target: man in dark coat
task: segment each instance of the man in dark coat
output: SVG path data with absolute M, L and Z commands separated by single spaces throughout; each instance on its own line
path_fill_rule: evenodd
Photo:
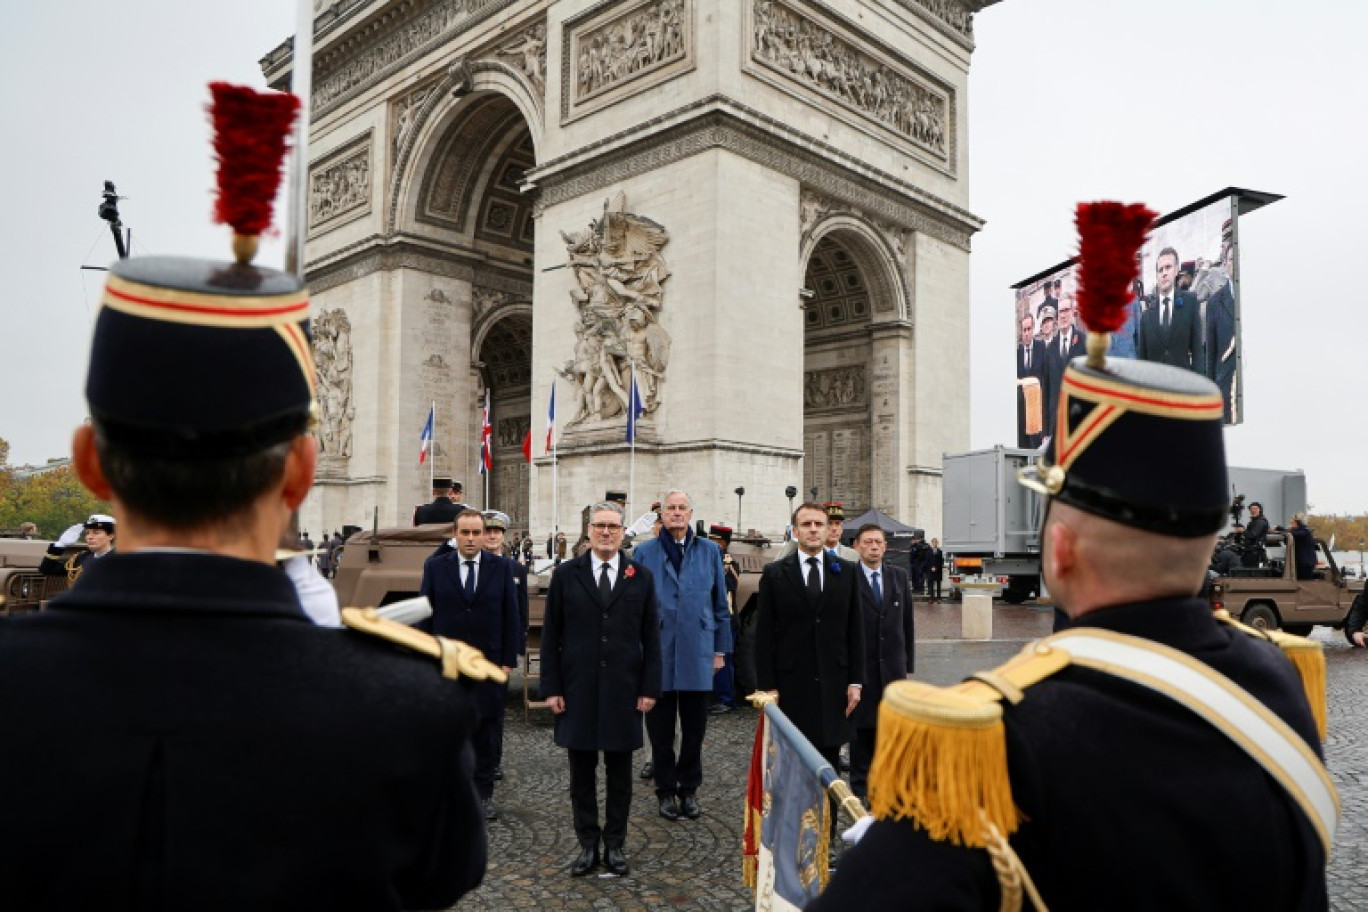
M 479 649 L 493 662 L 508 672 L 515 664 L 522 644 L 518 589 L 510 561 L 484 551 L 485 519 L 478 511 L 466 510 L 457 519 L 453 533 L 456 549 L 434 554 L 425 561 L 420 591 L 431 603 L 433 615 L 418 626 L 436 636 L 459 640 Z M 479 724 L 473 736 L 476 784 L 485 820 L 497 820 L 497 810 L 492 800 L 501 748 L 506 684 L 487 680 L 476 687 Z
M 859 598 L 864 634 L 864 676 L 860 702 L 851 717 L 854 735 L 850 743 L 850 784 L 852 792 L 863 801 L 867 796 L 867 775 L 874 753 L 879 702 L 888 683 L 906 678 L 914 669 L 915 638 L 913 604 L 905 571 L 884 561 L 887 544 L 885 534 L 879 525 L 870 523 L 859 528 L 854 547 L 861 556 Z
M 432 484 L 433 502 L 415 507 L 413 526 L 440 523 L 454 523 L 458 514 L 470 508 L 459 501 L 462 491 L 462 485 L 444 477 L 434 477 Z
M 0 728 L 12 749 L 1 752 L 0 892 L 6 909 L 356 909 L 447 908 L 481 881 L 486 861 L 485 833 L 470 775 L 471 694 L 465 683 L 442 678 L 432 660 L 363 633 L 318 627 L 304 614 L 291 579 L 275 565 L 277 541 L 311 487 L 318 450 L 310 428 L 313 369 L 308 357 L 308 297 L 297 277 L 250 265 L 159 256 L 116 261 L 95 323 L 86 392 L 91 421 L 75 431 L 72 464 L 77 477 L 119 517 L 119 551 L 87 566 L 79 583 L 40 613 L 0 622 Z
M 1314 579 L 1317 562 L 1317 548 L 1313 531 L 1305 522 L 1303 515 L 1299 513 L 1290 520 L 1287 532 L 1293 540 L 1295 573 L 1296 579 L 1301 580 Z
M 575 830 L 581 849 L 569 873 L 582 877 L 598 865 L 601 840 L 607 869 L 621 877 L 629 872 L 623 849 L 631 800 L 633 752 L 643 746 L 643 713 L 650 711 L 661 694 L 660 624 L 653 581 L 649 569 L 628 559 L 620 550 L 624 529 L 622 508 L 605 500 L 591 510 L 592 549 L 556 568 L 548 591 L 541 645 L 541 692 L 555 716 L 555 743 L 569 753 L 571 798 Z M 599 829 L 595 775 L 602 751 L 606 777 L 604 827 Z
M 756 660 L 758 689 L 775 694 L 784 713 L 823 756 L 836 768 L 840 746 L 850 740 L 849 717 L 861 701 L 864 678 L 864 633 L 858 594 L 859 565 L 836 558 L 823 550 L 828 516 L 821 504 L 805 503 L 796 510 L 792 518 L 798 549 L 794 554 L 765 566 L 759 586 L 756 626 Z
M 1018 447 L 1036 449 L 1042 442 L 1049 419 L 1047 409 L 1049 400 L 1046 343 L 1035 338 L 1034 317 L 1026 311 L 1019 322 L 1019 335 L 1016 355 Z M 1028 427 L 1035 428 L 1028 433 Z
M 1157 287 L 1142 315 L 1137 359 L 1158 362 L 1190 370 L 1202 371 L 1203 342 L 1199 303 L 1190 293 L 1177 288 L 1175 283 L 1179 266 L 1179 255 L 1172 247 L 1165 247 L 1156 258 Z
M 1321 743 L 1304 682 L 1277 644 L 1218 618 L 1197 594 L 1215 536 L 1228 516 L 1230 496 L 1222 437 L 1223 414 L 1219 388 L 1196 373 L 1132 359 L 1076 359 L 1065 371 L 1061 410 L 1083 426 L 1102 410 L 1110 421 L 1048 453 L 1023 481 L 1045 496 L 1040 562 L 1046 587 L 1072 620 L 1069 629 L 1033 646 L 1008 664 L 945 689 L 898 681 L 885 690 L 880 723 L 880 752 L 869 778 L 874 821 L 809 910 L 999 910 L 1027 876 L 1051 912 L 1086 910 L 1219 909 L 1325 910 L 1326 864 L 1339 802 L 1321 758 Z M 1287 636 L 1288 649 L 1314 650 L 1310 642 Z
M 1245 529 L 1244 535 L 1243 559 L 1245 567 L 1259 567 L 1265 555 L 1265 541 L 1270 525 L 1263 513 L 1262 503 L 1254 502 L 1249 505 L 1250 520 Z
M 1234 259 L 1234 245 L 1227 243 L 1222 252 L 1222 268 L 1227 280 L 1207 299 L 1206 308 L 1207 369 L 1209 377 L 1221 388 L 1226 423 L 1232 422 L 1234 415 L 1234 387 L 1237 364 L 1236 305 L 1233 281 Z
M 944 573 L 944 551 L 940 548 L 938 539 L 932 538 L 930 546 L 930 556 L 926 578 L 928 594 L 932 603 L 939 603 L 941 599 L 942 580 Z

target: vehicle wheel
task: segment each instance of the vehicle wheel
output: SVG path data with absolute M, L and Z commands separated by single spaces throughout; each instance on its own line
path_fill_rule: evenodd
M 1314 624 L 1284 624 L 1282 630 L 1290 634 L 1298 636 L 1309 636 L 1313 629 Z
M 1271 606 L 1266 603 L 1259 602 L 1247 606 L 1243 612 L 1240 619 L 1245 624 L 1260 630 L 1275 630 L 1279 625 L 1277 613 Z

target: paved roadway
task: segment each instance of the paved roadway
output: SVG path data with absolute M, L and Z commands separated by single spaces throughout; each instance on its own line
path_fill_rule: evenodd
M 742 884 L 740 858 L 744 786 L 757 714 L 749 708 L 710 718 L 705 748 L 705 783 L 699 794 L 704 811 L 701 820 L 670 822 L 658 817 L 650 784 L 636 779 L 626 851 L 632 872 L 625 880 L 607 876 L 570 877 L 566 871 L 577 850 L 571 828 L 566 755 L 551 744 L 550 713 L 534 710 L 525 722 L 520 700 L 510 702 L 504 757 L 505 778 L 494 795 L 502 816 L 489 827 L 491 861 L 484 885 L 456 907 L 464 910 L 740 910 L 752 908 L 749 892 Z M 1330 868 L 1332 909 L 1368 910 L 1368 724 L 1361 707 L 1368 705 L 1368 652 L 1351 650 L 1338 632 L 1318 627 L 1316 635 L 1326 646 L 1330 695 L 1327 757 L 1344 805 L 1337 846 Z M 1000 606 L 995 610 L 994 642 L 958 642 L 958 604 L 918 605 L 918 675 L 935 683 L 949 683 L 974 670 L 1002 662 L 1026 641 L 1049 632 L 1050 611 Z M 1258 858 L 1258 846 L 1249 846 L 1249 857 Z M 635 765 L 638 770 L 646 755 L 639 751 Z

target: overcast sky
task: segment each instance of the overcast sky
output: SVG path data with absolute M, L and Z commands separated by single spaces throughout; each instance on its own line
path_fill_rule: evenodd
M 1368 83 L 1361 50 L 1368 37 L 1368 2 L 1306 0 L 1294 6 L 1269 0 L 1005 0 L 977 17 L 970 90 L 960 109 L 969 119 L 971 209 L 988 223 L 975 239 L 972 258 L 972 447 L 1014 441 L 1011 284 L 1065 259 L 1074 252 L 1073 204 L 1084 199 L 1139 200 L 1164 213 L 1231 185 L 1288 197 L 1240 221 L 1246 423 L 1226 435 L 1232 464 L 1306 470 L 1311 503 L 1318 512 L 1368 512 L 1368 491 L 1359 472 L 1366 444 L 1365 325 L 1357 284 L 1340 273 L 1362 257 L 1363 229 L 1354 227 L 1368 203 L 1363 158 L 1368 141 L 1363 109 Z M 134 228 L 134 251 L 227 257 L 226 228 L 210 225 L 212 170 L 203 105 L 212 79 L 262 85 L 258 60 L 292 31 L 294 3 L 278 0 L 209 4 L 165 0 L 10 3 L 0 45 L 0 121 L 7 127 L 0 168 L 7 181 L 0 230 L 0 264 L 7 283 L 0 295 L 0 436 L 12 443 L 11 462 L 25 464 L 68 454 L 71 429 L 84 417 L 83 379 L 90 324 L 104 275 L 79 269 L 113 260 L 113 239 L 95 214 L 103 179 L 117 181 L 125 222 Z M 280 264 L 279 244 L 268 246 L 258 262 Z

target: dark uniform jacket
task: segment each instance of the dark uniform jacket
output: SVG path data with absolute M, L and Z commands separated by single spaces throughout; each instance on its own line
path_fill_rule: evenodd
M 757 687 L 761 690 L 778 690 L 780 709 L 818 749 L 838 746 L 850 740 L 850 725 L 845 713 L 848 685 L 864 683 L 864 633 L 858 593 L 859 566 L 824 553 L 823 591 L 819 600 L 808 596 L 801 559 L 808 557 L 800 551 L 765 566 L 760 580 L 756 626 Z
M 560 695 L 565 701 L 565 711 L 555 717 L 555 744 L 571 750 L 633 751 L 642 746 L 642 714 L 635 709 L 639 697 L 659 698 L 661 691 L 660 623 L 653 579 L 648 568 L 619 555 L 619 574 L 610 597 L 605 603 L 592 572 L 592 551 L 556 567 L 547 595 L 541 646 L 541 690 L 543 698 Z
M 0 727 L 8 747 L 0 758 L 0 905 L 7 909 L 193 910 L 301 909 L 378 910 L 446 907 L 481 881 L 486 863 L 485 827 L 470 776 L 468 736 L 476 723 L 467 687 L 441 678 L 433 661 L 361 634 L 317 627 L 304 614 L 289 578 L 274 566 L 205 554 L 115 554 L 90 565 L 80 583 L 41 614 L 0 621 Z
M 91 562 L 102 559 L 89 550 L 82 550 L 64 558 L 65 549 L 53 542 L 48 548 L 39 565 L 39 572 L 45 575 L 66 577 L 73 585 Z M 105 556 L 113 553 L 115 549 L 111 549 Z
M 425 561 L 420 591 L 431 603 L 433 615 L 416 626 L 437 636 L 458 640 L 480 649 L 492 663 L 509 668 L 515 666 L 522 647 L 518 589 L 510 560 L 479 551 L 474 599 L 467 599 L 460 574 L 462 559 L 458 549 L 432 555 Z M 502 714 L 507 691 L 506 684 L 485 680 L 476 684 L 477 707 L 482 718 L 492 718 Z
M 1051 911 L 1092 910 L 1324 910 L 1327 906 L 1324 851 L 1303 812 L 1257 762 L 1220 731 L 1167 696 L 1099 671 L 1072 666 L 1029 688 L 1018 705 L 1003 704 L 1012 794 L 1025 819 L 1011 841 Z M 933 841 L 911 821 L 877 821 L 856 847 L 847 853 L 827 890 L 809 910 L 998 910 L 999 888 L 986 851 Z M 1274 645 L 1215 622 L 1208 605 L 1194 598 L 1118 606 L 1083 615 L 1071 626 L 1102 628 L 1153 640 L 1177 649 L 1223 673 L 1284 720 L 1320 755 L 1320 741 L 1300 682 L 1290 663 Z
M 864 675 L 861 699 L 850 718 L 854 728 L 872 728 L 876 726 L 878 705 L 886 685 L 892 681 L 905 679 L 914 669 L 914 619 L 913 604 L 906 572 L 884 561 L 880 568 L 880 586 L 883 593 L 883 606 L 877 606 L 866 572 L 862 566 L 857 566 L 859 581 L 859 599 L 863 615 Z
M 416 507 L 413 522 L 414 526 L 427 524 L 442 523 L 450 524 L 454 523 L 459 514 L 468 508 L 465 504 L 456 502 L 446 497 L 436 497 L 433 502 Z

